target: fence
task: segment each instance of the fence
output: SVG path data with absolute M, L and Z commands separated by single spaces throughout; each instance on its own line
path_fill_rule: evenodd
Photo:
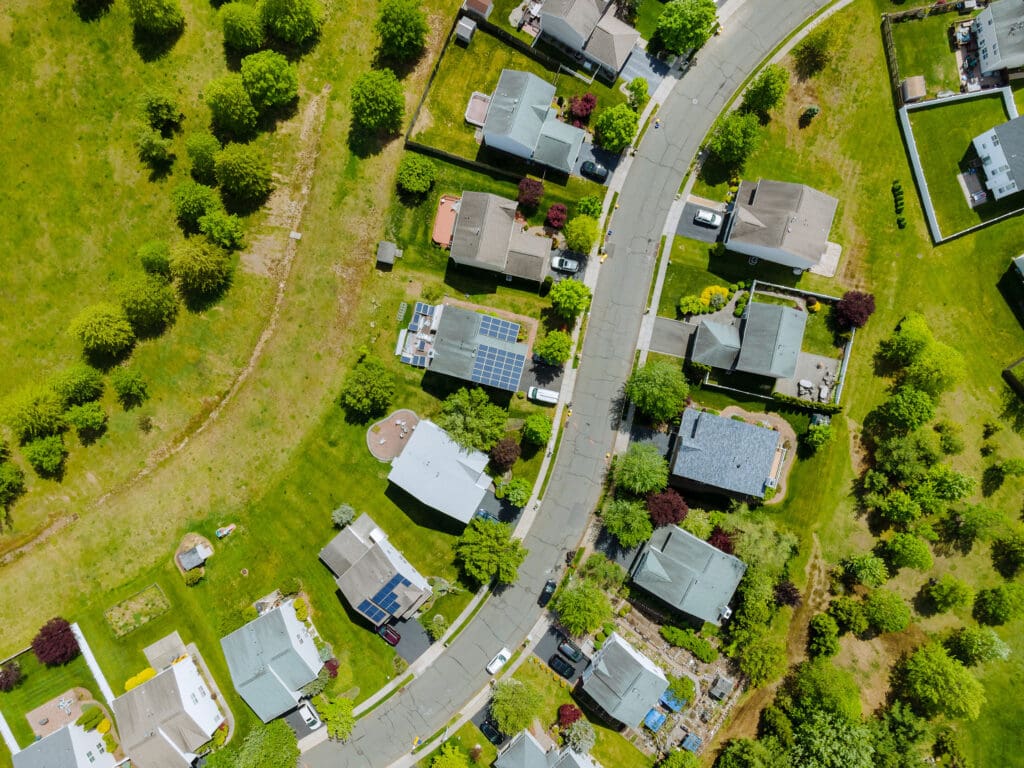
M 892 34 L 892 24 L 890 15 L 883 15 L 881 29 L 883 46 L 890 76 L 890 82 L 897 109 L 903 106 L 901 83 L 898 61 Z

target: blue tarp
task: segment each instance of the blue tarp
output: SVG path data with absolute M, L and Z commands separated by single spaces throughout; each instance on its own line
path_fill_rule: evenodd
M 667 718 L 666 715 L 655 708 L 652 708 L 644 718 L 644 723 L 651 731 L 656 732 L 663 726 Z
M 694 753 L 699 749 L 702 743 L 701 738 L 691 733 L 685 737 L 681 743 L 682 748 Z
M 677 712 L 681 711 L 687 702 L 676 698 L 670 690 L 666 690 L 659 699 L 660 703 L 665 706 L 673 712 Z

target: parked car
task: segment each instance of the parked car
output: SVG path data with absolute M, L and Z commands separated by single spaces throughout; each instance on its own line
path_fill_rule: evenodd
M 557 587 L 557 582 L 554 580 L 548 580 L 545 584 L 538 601 L 539 606 L 543 608 L 549 603 Z
M 712 228 L 716 228 L 722 225 L 723 220 L 721 215 L 712 211 L 705 209 L 699 209 L 694 218 L 695 223 Z
M 390 646 L 397 646 L 401 639 L 399 632 L 393 627 L 387 624 L 383 624 L 378 627 L 377 632 Z
M 567 679 L 571 679 L 575 673 L 575 668 L 559 655 L 555 653 L 549 660 L 549 666 L 559 675 Z
M 495 675 L 508 661 L 511 657 L 511 652 L 506 648 L 502 648 L 486 667 L 486 671 L 491 675 Z
M 558 651 L 575 663 L 582 661 L 584 657 L 580 648 L 568 639 L 565 639 L 558 647 Z
M 592 161 L 585 161 L 581 166 L 581 174 L 602 183 L 608 178 L 609 173 L 607 168 L 600 164 Z
M 488 741 L 496 746 L 500 746 L 505 739 L 503 736 L 492 723 L 488 721 L 484 721 L 480 726 L 480 730 Z
M 579 269 L 579 262 L 575 260 L 556 255 L 551 258 L 551 268 L 557 271 L 568 273 L 576 273 Z
M 309 703 L 304 703 L 299 708 L 299 713 L 307 727 L 311 730 L 314 730 L 321 726 L 321 721 Z

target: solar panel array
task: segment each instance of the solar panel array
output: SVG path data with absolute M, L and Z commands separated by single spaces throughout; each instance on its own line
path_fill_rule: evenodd
M 400 605 L 394 590 L 399 586 L 406 587 L 412 586 L 410 581 L 399 574 L 396 574 L 382 587 L 378 591 L 370 600 L 386 612 L 393 615 L 398 612 Z
M 518 337 L 520 329 L 520 325 L 500 318 L 484 315 L 481 320 L 480 334 L 503 341 L 515 342 Z
M 418 332 L 422 318 L 429 318 L 433 316 L 437 307 L 421 302 L 416 302 L 412 320 L 410 321 L 409 330 L 414 333 Z
M 375 624 L 380 624 L 386 619 L 387 615 L 384 611 L 374 605 L 368 600 L 365 599 L 358 605 L 357 610 L 364 615 Z
M 470 378 L 474 382 L 510 391 L 517 391 L 525 364 L 525 355 L 512 352 L 482 344 L 477 349 Z

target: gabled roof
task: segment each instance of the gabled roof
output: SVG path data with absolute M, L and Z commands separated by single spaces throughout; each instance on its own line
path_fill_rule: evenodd
M 297 620 L 292 602 L 286 602 L 245 625 L 222 639 L 221 643 L 235 688 L 244 700 L 265 723 L 295 708 L 300 689 L 315 678 L 323 665 L 312 637 L 304 625 Z
M 668 682 L 663 673 L 652 661 L 635 649 L 614 631 L 607 639 L 582 677 L 582 688 L 609 716 L 630 727 L 637 726 L 667 688 Z
M 461 447 L 442 429 L 428 420 L 421 420 L 408 438 L 404 449 L 393 461 L 388 480 L 398 486 L 423 503 L 463 523 L 468 523 L 476 512 L 491 482 L 485 471 L 488 460 L 487 454 L 477 451 L 469 451 Z
M 978 15 L 975 24 L 994 29 L 997 50 L 991 51 L 991 58 L 997 61 L 1001 68 L 1012 68 L 1024 66 L 1024 4 L 1019 0 L 996 0 Z
M 807 314 L 790 307 L 755 301 L 748 304 L 743 326 L 742 341 L 736 369 L 745 372 L 775 378 L 789 378 L 794 375 L 802 344 L 807 318 Z
M 87 732 L 79 726 L 71 723 L 31 744 L 23 750 L 14 753 L 12 757 L 13 768 L 112 768 L 117 762 L 112 754 L 106 751 L 102 736 L 95 731 Z
M 1016 181 L 1019 188 L 1024 186 L 1024 117 L 1017 117 L 993 128 L 998 139 L 1009 168 L 1009 175 Z M 1024 15 L 1021 19 L 1022 28 L 1017 34 L 1024 41 Z M 1020 5 L 1024 10 L 1024 2 Z
M 484 133 L 507 136 L 532 149 L 536 147 L 538 139 L 555 95 L 555 86 L 530 73 L 517 70 L 503 69 L 491 99 L 484 125 Z
M 335 574 L 338 587 L 351 606 L 376 626 L 394 616 L 403 617 L 422 603 L 432 593 L 425 579 L 388 540 L 386 535 L 367 514 L 362 514 L 351 524 L 335 536 L 320 553 L 320 558 Z
M 625 64 L 640 36 L 640 32 L 616 17 L 616 6 L 611 4 L 592 32 L 583 49 L 590 56 L 616 72 L 620 71 Z
M 767 481 L 771 475 L 777 448 L 781 439 L 779 433 L 769 429 L 687 407 L 683 412 L 671 468 L 672 475 L 678 479 L 721 490 L 727 493 L 756 498 L 763 498 Z
M 725 241 L 726 246 L 732 250 L 769 259 L 774 262 L 799 269 L 807 269 L 819 263 L 827 247 L 828 238 L 839 200 L 805 185 L 765 180 L 756 182 L 742 181 L 738 190 Z M 775 250 L 770 256 L 753 252 L 748 247 Z
M 746 569 L 746 565 L 736 557 L 725 553 L 676 526 L 669 526 L 657 529 L 644 548 L 633 569 L 632 578 L 634 582 L 678 610 L 708 622 L 719 624 Z
M 691 357 L 693 361 L 716 368 L 731 370 L 735 365 L 739 355 L 741 344 L 738 326 L 705 319 L 697 328 L 693 350 Z
M 434 372 L 511 391 L 518 390 L 529 347 L 515 340 L 519 329 L 518 325 L 474 311 L 451 305 L 443 305 L 437 322 L 429 368 Z M 500 358 L 509 370 L 499 365 L 507 376 L 483 376 L 483 367 L 493 372 L 494 365 L 485 366 L 486 358 Z M 514 325 L 516 333 L 503 333 L 501 329 L 510 328 Z
M 549 768 L 548 756 L 544 749 L 528 730 L 524 730 L 517 734 L 501 752 L 493 764 L 495 768 Z
M 551 245 L 550 239 L 525 234 L 515 218 L 517 202 L 488 193 L 468 191 L 463 192 L 453 234 L 450 256 L 458 264 L 484 269 L 539 282 L 547 275 Z
M 546 0 L 542 8 L 543 13 L 563 19 L 567 25 L 571 28 L 585 40 L 588 39 L 609 6 L 608 0 Z
M 582 130 L 557 119 L 555 112 L 551 109 L 542 125 L 534 149 L 533 160 L 566 173 L 571 173 L 578 158 L 586 133 Z

